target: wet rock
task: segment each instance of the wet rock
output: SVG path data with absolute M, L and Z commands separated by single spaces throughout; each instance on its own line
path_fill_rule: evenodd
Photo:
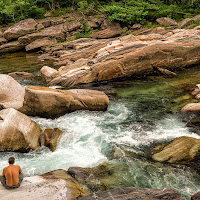
M 194 21 L 192 18 L 187 18 L 183 20 L 178 24 L 179 29 L 180 28 L 181 29 L 186 27 L 187 26 L 191 25 Z
M 172 19 L 165 17 L 161 17 L 163 18 L 159 18 L 156 20 L 160 25 L 167 26 L 176 26 L 179 24 L 177 22 Z
M 71 167 L 68 169 L 68 173 L 80 183 L 87 186 L 90 190 L 94 192 L 98 191 L 102 191 L 111 189 L 117 186 L 121 180 L 120 179 L 118 176 L 119 172 L 127 170 L 127 169 L 124 165 L 120 164 L 114 164 L 105 162 L 99 165 L 99 166 L 91 168 Z
M 0 111 L 0 122 L 1 120 L 0 127 L 0 151 L 19 151 L 23 152 L 32 149 L 36 150 L 39 146 L 39 141 L 41 130 L 39 125 L 35 122 L 25 115 L 12 108 L 8 108 Z
M 4 33 L 4 37 L 8 40 L 11 40 L 16 39 L 24 35 L 34 32 L 36 30 L 36 26 L 37 24 L 35 20 L 33 19 L 26 19 L 22 21 L 19 21 L 21 22 L 15 24 L 7 29 Z
M 59 200 L 63 199 L 70 200 L 74 200 L 78 197 L 84 196 L 88 194 L 89 192 L 87 187 L 83 186 L 78 183 L 69 175 L 65 172 L 67 171 L 59 169 L 61 170 L 57 170 L 46 173 L 38 176 L 26 177 L 24 179 L 20 187 L 16 190 L 9 190 L 5 189 L 1 184 L 0 187 L 0 192 L 2 195 L 1 200 L 15 199 L 16 200 L 34 200 L 40 198 L 38 199 L 53 200 Z
M 0 53 L 14 52 L 24 49 L 25 45 L 21 44 L 17 41 L 13 41 L 15 42 L 11 42 L 1 45 L 0 48 Z
M 192 196 L 190 200 L 200 200 L 200 192 L 195 193 L 193 196 Z
M 24 97 L 25 93 L 25 90 L 23 86 L 22 86 L 10 76 L 8 75 L 0 74 L 0 107 L 5 108 L 13 108 L 18 109 L 23 106 Z
M 87 195 L 88 196 L 78 198 L 78 200 L 97 200 L 95 199 L 102 200 L 112 200 L 110 199 L 119 200 L 134 200 L 138 199 L 143 200 L 149 199 L 148 200 L 162 200 L 166 199 L 171 200 L 185 200 L 181 195 L 179 192 L 174 189 L 162 189 L 144 188 L 127 187 L 125 188 L 117 188 L 107 191 L 100 192 Z
M 40 141 L 42 146 L 43 146 L 50 147 L 48 148 L 52 151 L 55 151 L 56 150 L 57 142 L 59 138 L 62 134 L 63 133 L 60 129 L 56 128 L 52 129 L 45 129 L 43 133 L 41 134 Z
M 35 51 L 39 50 L 43 47 L 55 44 L 56 42 L 57 44 L 57 40 L 54 38 L 55 39 L 42 38 L 44 39 L 40 39 L 36 40 L 29 44 L 25 47 L 26 51 Z
M 182 136 L 184 137 L 181 137 L 174 139 L 171 143 L 164 147 L 162 151 L 158 153 L 156 153 L 151 157 L 156 161 L 163 162 L 174 163 L 185 164 L 196 159 L 198 159 L 198 157 L 200 154 L 200 139 L 198 139 L 190 137 Z
M 104 111 L 106 110 L 109 103 L 108 97 L 103 92 L 92 90 L 84 90 L 80 89 L 74 90 L 68 90 L 64 91 L 50 88 L 33 86 L 27 86 L 25 92 L 25 98 L 23 106 L 20 110 L 23 113 L 33 116 L 38 116 L 50 118 L 54 118 L 60 116 L 64 114 L 78 110 Z

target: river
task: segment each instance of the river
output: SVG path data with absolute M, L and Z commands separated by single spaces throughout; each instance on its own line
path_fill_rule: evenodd
M 49 119 L 37 117 L 30 117 L 34 120 L 43 128 L 59 128 L 65 132 L 60 139 L 56 151 L 52 152 L 48 149 L 43 147 L 36 151 L 25 153 L 0 152 L 0 172 L 7 165 L 7 161 L 10 156 L 16 157 L 16 164 L 20 165 L 26 177 L 40 174 L 57 169 L 67 169 L 70 167 L 93 167 L 108 161 L 115 164 L 121 164 L 122 168 L 119 168 L 112 187 L 127 186 L 157 188 L 174 188 L 187 198 L 196 192 L 200 190 L 200 176 L 193 170 L 185 166 L 176 166 L 159 164 L 146 159 L 145 156 L 151 147 L 158 143 L 169 141 L 180 136 L 190 136 L 200 139 L 199 134 L 186 126 L 179 114 L 179 110 L 184 103 L 189 101 L 188 92 L 183 89 L 191 80 L 200 78 L 200 67 L 195 67 L 178 73 L 178 78 L 166 79 L 158 77 L 150 77 L 143 79 L 126 80 L 85 86 L 80 86 L 86 88 L 102 90 L 109 94 L 110 103 L 107 112 L 77 111 L 60 117 L 56 119 Z M 35 54 L 17 53 L 4 55 L 0 57 L 0 73 L 7 73 L 17 71 L 24 71 L 39 74 L 39 70 L 43 64 L 37 62 Z M 123 148 L 130 152 L 140 155 L 139 157 L 133 157 L 113 158 L 114 151 L 119 148 Z M 28 84 L 23 82 L 23 86 Z

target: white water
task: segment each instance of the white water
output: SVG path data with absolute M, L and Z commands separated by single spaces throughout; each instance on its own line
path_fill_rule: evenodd
M 124 145 L 128 148 L 141 153 L 143 150 L 144 146 L 149 146 L 152 142 L 169 140 L 181 136 L 189 136 L 197 138 L 200 138 L 200 136 L 192 132 L 175 116 L 169 115 L 153 124 L 148 124 L 144 129 L 143 123 L 139 123 L 134 120 L 134 116 L 136 115 L 133 110 L 129 110 L 128 104 L 122 100 L 111 100 L 108 111 L 104 112 L 99 112 L 79 111 L 64 115 L 54 120 L 36 117 L 31 118 L 40 124 L 43 129 L 48 128 L 58 128 L 64 131 L 64 135 L 60 138 L 56 152 L 51 152 L 46 148 L 42 148 L 36 152 L 35 151 L 24 154 L 16 153 L 1 153 L 0 171 L 6 165 L 8 157 L 14 154 L 17 158 L 17 164 L 21 165 L 24 170 L 26 175 L 30 176 L 43 173 L 52 170 L 60 168 L 67 169 L 72 166 L 87 167 L 92 167 L 98 165 L 98 164 L 108 160 L 107 156 L 112 150 L 112 144 L 120 144 Z

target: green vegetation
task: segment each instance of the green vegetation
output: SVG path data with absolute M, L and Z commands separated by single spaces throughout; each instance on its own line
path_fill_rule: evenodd
M 88 38 L 89 35 L 93 33 L 92 30 L 92 28 L 86 24 L 84 24 L 82 28 L 82 31 L 76 34 L 76 39 L 83 38 Z
M 200 0 L 0 0 L 0 24 L 14 23 L 23 19 L 28 18 L 43 18 L 46 12 L 50 12 L 52 16 L 56 16 L 60 15 L 76 10 L 80 11 L 84 15 L 92 14 L 96 14 L 100 15 L 103 13 L 107 15 L 111 21 L 117 21 L 123 25 L 130 25 L 136 23 L 146 24 L 149 22 L 153 22 L 159 17 L 170 17 L 176 19 L 192 17 L 196 14 L 200 13 Z

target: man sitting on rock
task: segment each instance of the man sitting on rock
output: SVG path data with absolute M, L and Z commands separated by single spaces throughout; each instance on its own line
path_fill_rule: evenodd
M 10 189 L 19 188 L 21 183 L 23 179 L 23 173 L 20 167 L 21 166 L 14 165 L 15 161 L 15 159 L 14 157 L 10 157 L 8 161 L 9 165 L 9 166 L 4 168 L 3 170 L 3 174 L 0 176 L 0 180 L 2 184 L 6 189 Z

